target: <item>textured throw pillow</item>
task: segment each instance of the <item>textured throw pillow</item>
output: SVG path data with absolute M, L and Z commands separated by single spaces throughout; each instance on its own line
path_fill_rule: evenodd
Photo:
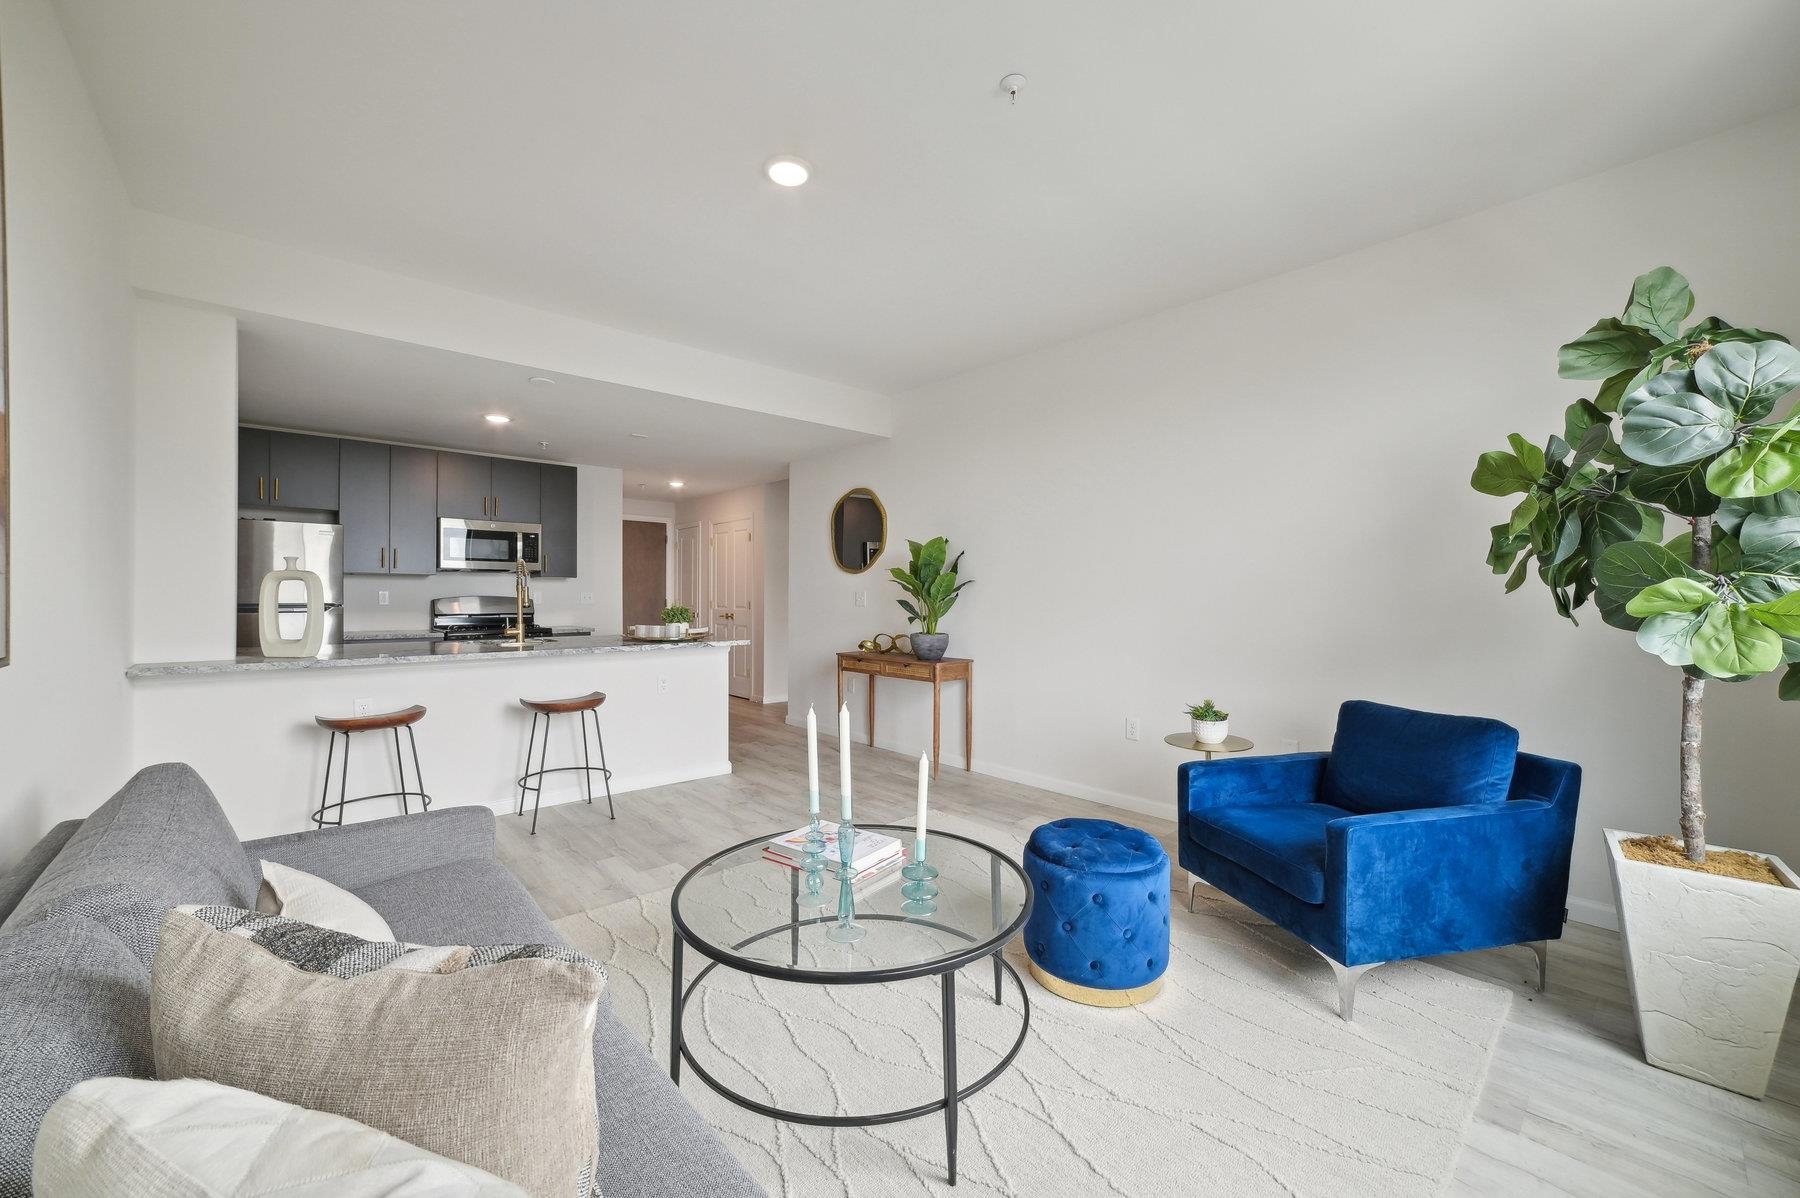
M 258 913 L 277 914 L 319 927 L 346 933 L 370 941 L 393 941 L 394 937 L 389 925 L 372 907 L 352 893 L 311 874 L 264 859 L 261 863 L 262 882 L 257 901 Z
M 194 906 L 167 913 L 152 974 L 151 1031 L 158 1076 L 208 1079 L 356 1120 L 439 1154 L 483 1168 L 541 1198 L 588 1198 L 597 1182 L 597 1124 L 592 1038 L 606 975 L 598 962 L 553 946 L 426 947 L 369 941 L 275 916 L 216 906 Z
M 333 1114 L 306 1109 L 247 1091 L 200 1080 L 158 1081 L 113 1077 L 88 1080 L 70 1090 L 51 1108 L 39 1130 L 32 1162 L 36 1198 L 228 1198 L 525 1198 L 521 1189 L 473 1166 L 434 1154 L 379 1130 Z

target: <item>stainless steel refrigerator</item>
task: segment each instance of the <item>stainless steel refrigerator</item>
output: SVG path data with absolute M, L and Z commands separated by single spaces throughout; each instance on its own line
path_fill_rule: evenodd
M 297 558 L 297 567 L 317 574 L 323 582 L 326 626 L 324 644 L 337 646 L 343 643 L 343 537 L 340 525 L 249 519 L 238 522 L 237 646 L 241 649 L 259 650 L 258 601 L 262 579 L 269 572 L 286 568 L 286 557 Z M 280 603 L 279 627 L 283 637 L 299 637 L 305 629 L 306 606 L 298 583 L 292 583 L 286 588 L 296 599 Z

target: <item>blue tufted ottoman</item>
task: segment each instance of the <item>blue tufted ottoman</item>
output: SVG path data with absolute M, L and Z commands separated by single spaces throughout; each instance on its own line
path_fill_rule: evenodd
M 1047 989 L 1062 997 L 1095 1006 L 1132 1006 L 1149 1000 L 1160 990 L 1169 955 L 1169 862 L 1163 847 L 1150 833 L 1105 820 L 1063 819 L 1036 828 L 1026 847 L 1023 866 L 1034 890 L 1034 905 L 1023 935 L 1032 976 Z

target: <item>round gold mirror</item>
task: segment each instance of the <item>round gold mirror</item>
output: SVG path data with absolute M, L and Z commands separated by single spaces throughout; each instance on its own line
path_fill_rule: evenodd
M 830 533 L 833 556 L 840 569 L 850 573 L 862 573 L 873 567 L 884 551 L 887 537 L 887 516 L 884 508 L 873 492 L 865 488 L 856 488 L 847 492 L 837 501 L 831 516 Z

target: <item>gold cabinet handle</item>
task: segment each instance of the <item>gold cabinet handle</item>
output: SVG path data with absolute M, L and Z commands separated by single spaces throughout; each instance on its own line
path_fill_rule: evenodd
M 266 481 L 265 476 L 258 476 L 258 501 L 266 499 Z
M 387 550 L 384 546 L 380 552 L 379 568 L 385 570 L 387 567 Z
M 398 570 L 398 551 L 396 546 L 391 551 L 391 565 L 393 569 Z
M 280 501 L 280 480 L 277 476 L 273 482 L 273 490 L 272 499 L 275 503 Z
M 498 496 L 494 496 L 493 499 L 493 510 L 494 518 L 498 518 L 500 514 L 500 500 Z

